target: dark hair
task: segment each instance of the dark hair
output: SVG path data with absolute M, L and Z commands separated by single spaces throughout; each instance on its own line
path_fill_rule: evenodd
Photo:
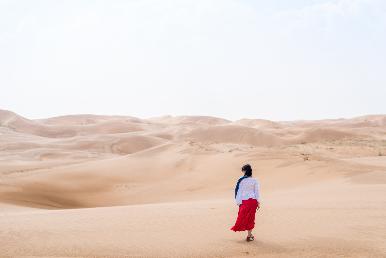
M 251 165 L 247 164 L 245 164 L 242 168 L 241 170 L 246 173 L 244 175 L 248 177 L 252 176 L 252 169 Z

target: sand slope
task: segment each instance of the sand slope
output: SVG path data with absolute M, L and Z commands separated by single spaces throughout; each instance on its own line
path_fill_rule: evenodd
M 204 116 L 161 117 L 146 119 L 122 116 L 75 115 L 36 120 L 27 119 L 9 111 L 0 111 L 0 257 L 76 257 L 243 257 L 247 256 L 270 257 L 386 257 L 386 150 L 386 116 L 378 115 L 346 119 L 282 122 L 257 119 L 244 119 L 236 121 Z M 255 232 L 256 242 L 245 243 L 243 233 L 235 233 L 229 230 L 237 214 L 233 198 L 234 183 L 240 175 L 240 166 L 249 162 L 262 185 L 262 207 L 257 216 Z

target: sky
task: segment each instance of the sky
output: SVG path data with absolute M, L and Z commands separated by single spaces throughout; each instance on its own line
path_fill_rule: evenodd
M 386 0 L 203 0 L 130 0 L 124 1 L 70 0 L 42 1 L 0 0 L 0 109 L 7 109 L 29 118 L 41 118 L 70 114 L 91 114 L 126 115 L 144 118 L 167 115 L 201 115 L 222 117 L 233 120 L 244 118 L 261 118 L 273 120 L 290 120 L 352 117 L 369 114 L 386 114 Z

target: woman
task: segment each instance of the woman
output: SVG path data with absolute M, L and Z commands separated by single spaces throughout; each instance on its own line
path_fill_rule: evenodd
M 237 231 L 243 231 L 247 230 L 248 234 L 246 240 L 247 241 L 253 241 L 254 237 L 252 234 L 252 229 L 254 228 L 255 220 L 255 216 L 256 210 L 260 207 L 259 200 L 259 185 L 257 179 L 252 177 L 252 170 L 251 165 L 247 164 L 242 167 L 242 171 L 244 174 L 237 182 L 235 189 L 235 196 L 236 202 L 239 207 L 238 216 L 235 225 L 230 229 L 236 232 Z

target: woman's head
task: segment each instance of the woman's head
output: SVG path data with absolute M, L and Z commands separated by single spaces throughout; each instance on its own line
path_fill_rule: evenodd
M 245 164 L 242 168 L 241 170 L 243 171 L 245 176 L 249 177 L 252 176 L 252 169 L 251 165 L 247 164 Z

